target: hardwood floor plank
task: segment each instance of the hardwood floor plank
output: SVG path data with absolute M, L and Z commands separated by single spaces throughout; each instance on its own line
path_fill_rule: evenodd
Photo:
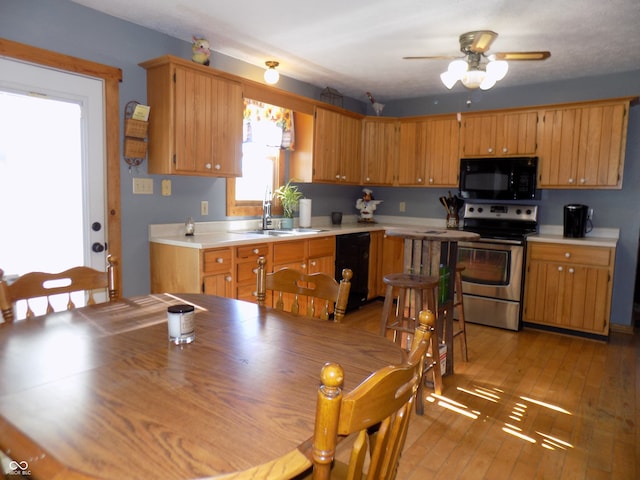
M 425 389 L 425 414 L 421 417 L 413 415 L 397 480 L 422 480 L 426 478 L 469 479 L 577 479 L 637 480 L 640 476 L 640 450 L 638 434 L 640 413 L 640 336 L 613 332 L 608 342 L 604 342 L 530 329 L 514 332 L 467 323 L 469 362 L 462 362 L 458 341 L 454 343 L 455 374 L 443 378 L 444 388 L 442 399 L 434 398 L 431 390 Z M 383 302 L 374 302 L 346 316 L 343 323 L 377 333 Z M 447 401 L 467 414 L 478 415 L 474 419 L 442 406 Z M 522 437 L 505 432 L 511 424 Z M 478 395 L 490 395 L 493 401 Z M 532 438 L 534 444 L 522 438 Z

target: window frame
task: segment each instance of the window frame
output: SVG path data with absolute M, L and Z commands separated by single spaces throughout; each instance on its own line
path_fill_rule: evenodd
M 240 201 L 236 200 L 236 177 L 226 179 L 226 214 L 228 217 L 241 216 L 261 216 L 263 212 L 263 206 L 262 201 Z M 280 148 L 278 160 L 274 164 L 274 191 L 285 183 L 284 175 L 285 155 L 285 150 Z M 283 212 L 282 207 L 277 199 L 274 199 L 272 206 L 272 214 L 281 215 Z

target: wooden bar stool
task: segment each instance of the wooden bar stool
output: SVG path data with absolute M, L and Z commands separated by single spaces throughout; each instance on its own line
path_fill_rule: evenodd
M 452 338 L 459 337 L 463 361 L 468 362 L 465 319 L 462 286 L 462 272 L 466 267 L 457 264 L 454 279 L 454 293 L 452 307 L 453 318 L 454 322 L 453 329 Z M 444 315 L 447 309 L 443 306 L 439 306 L 438 313 L 440 315 Z
M 385 336 L 389 330 L 393 330 L 393 341 L 406 350 L 410 350 L 413 338 L 418 322 L 419 313 L 429 308 L 433 312 L 437 312 L 437 301 L 436 296 L 438 285 L 438 277 L 402 273 L 386 274 L 382 279 L 386 285 L 385 297 L 380 325 L 380 335 Z M 442 376 L 440 368 L 439 340 L 435 328 L 430 339 L 430 360 L 425 360 L 425 371 L 431 370 L 433 374 L 433 381 L 434 389 L 437 394 L 442 394 Z M 424 400 L 421 395 L 416 404 L 416 413 L 422 414 Z M 427 377 L 424 377 L 418 392 L 421 394 L 424 382 Z M 395 311 L 391 307 L 397 298 L 397 303 Z
M 456 268 L 455 279 L 453 308 L 454 320 L 457 320 L 458 326 L 453 332 L 453 337 L 458 337 L 459 335 L 463 361 L 468 363 L 468 357 L 466 333 L 465 319 L 463 298 L 462 281 L 462 271 L 466 268 L 460 264 Z

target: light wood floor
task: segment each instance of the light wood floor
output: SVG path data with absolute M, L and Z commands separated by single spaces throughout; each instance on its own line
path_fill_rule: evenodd
M 640 412 L 640 335 L 612 334 L 608 343 L 528 329 L 514 332 L 467 323 L 469 363 L 462 362 L 458 340 L 454 340 L 455 374 L 444 378 L 443 398 L 434 398 L 431 390 L 426 390 L 425 416 L 413 415 L 397 478 L 401 480 L 448 479 L 589 479 L 634 480 L 640 478 L 640 437 L 638 433 Z M 345 323 L 377 333 L 382 302 L 374 302 L 345 316 Z

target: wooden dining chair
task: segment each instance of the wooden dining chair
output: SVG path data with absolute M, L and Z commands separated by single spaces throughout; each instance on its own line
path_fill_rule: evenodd
M 46 298 L 46 310 L 38 314 L 50 313 L 54 311 L 51 299 L 54 295 L 67 294 L 66 309 L 74 309 L 75 305 L 71 297 L 74 292 L 86 292 L 87 298 L 86 305 L 96 304 L 94 291 L 102 290 L 107 292 L 109 301 L 113 301 L 119 297 L 119 290 L 116 284 L 117 274 L 117 261 L 111 254 L 107 258 L 107 271 L 100 271 L 84 266 L 75 267 L 59 273 L 31 272 L 21 276 L 11 284 L 4 280 L 0 280 L 0 308 L 5 322 L 12 322 L 14 318 L 14 305 L 21 300 L 27 301 L 26 319 L 37 315 L 32 308 L 33 299 Z
M 407 361 L 400 365 L 385 367 L 375 372 L 350 392 L 343 393 L 344 372 L 340 364 L 326 363 L 321 371 L 321 383 L 317 395 L 316 419 L 311 453 L 313 466 L 310 478 L 314 480 L 343 479 L 354 479 L 383 480 L 395 478 L 418 388 L 424 369 L 423 363 L 435 322 L 435 316 L 428 310 L 419 313 L 420 324 L 416 329 L 412 348 Z M 350 436 L 354 442 L 345 442 L 349 447 L 347 464 L 335 460 L 338 441 Z
M 305 315 L 309 317 L 318 317 L 325 320 L 329 319 L 332 311 L 336 322 L 340 322 L 344 318 L 351 285 L 350 281 L 353 275 L 351 269 L 343 269 L 341 282 L 337 282 L 333 277 L 324 273 L 307 274 L 298 270 L 290 268 L 284 268 L 273 273 L 266 273 L 266 260 L 263 256 L 258 259 L 257 284 L 257 297 L 258 305 L 266 306 L 267 290 L 274 293 L 274 307 L 279 310 L 285 310 L 285 302 L 288 311 L 296 315 Z M 284 301 L 287 294 L 292 298 L 288 301 Z M 306 308 L 302 307 L 306 302 Z

